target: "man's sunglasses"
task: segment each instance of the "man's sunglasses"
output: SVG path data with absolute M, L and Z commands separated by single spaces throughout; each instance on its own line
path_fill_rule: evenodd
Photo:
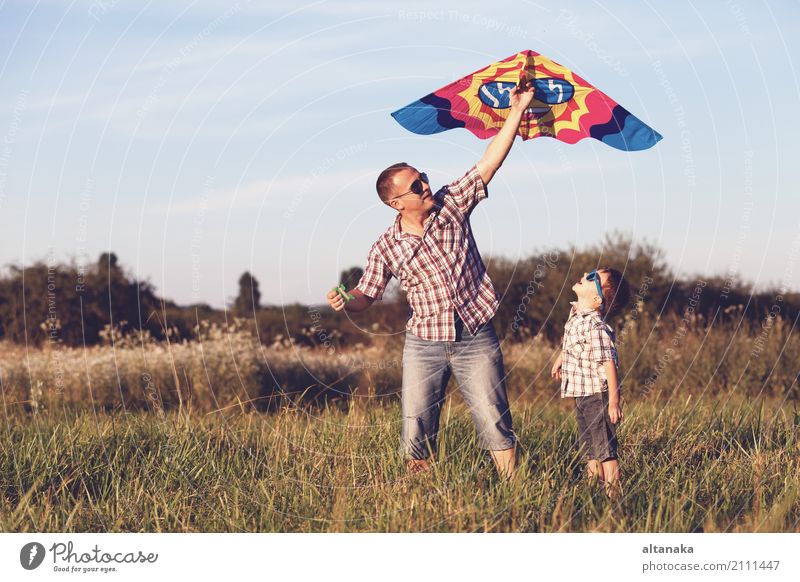
M 420 197 L 423 195 L 424 189 L 424 184 L 429 184 L 428 176 L 425 172 L 420 173 L 418 178 L 413 181 L 410 187 L 410 190 L 400 195 L 393 197 L 391 200 L 397 199 L 410 193 L 412 193 Z
M 586 275 L 586 281 L 594 281 L 596 285 L 597 291 L 601 299 L 601 306 L 603 306 L 605 302 L 602 289 L 600 280 L 600 276 L 596 269 Z

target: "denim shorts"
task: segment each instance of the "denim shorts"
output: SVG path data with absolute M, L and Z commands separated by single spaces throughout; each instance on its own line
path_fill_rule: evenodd
M 440 414 L 450 376 L 454 374 L 465 402 L 469 408 L 482 448 L 490 450 L 504 450 L 514 447 L 515 441 L 506 390 L 504 366 L 498 339 L 491 320 L 472 336 L 467 329 L 459 330 L 456 341 L 427 341 L 407 331 L 403 355 L 402 413 L 402 448 L 407 459 L 425 459 L 436 449 Z
M 582 455 L 587 460 L 593 460 L 604 461 L 617 459 L 617 442 L 615 426 L 611 423 L 608 411 L 609 405 L 608 392 L 604 391 L 588 396 L 575 398 L 575 406 L 581 446 Z

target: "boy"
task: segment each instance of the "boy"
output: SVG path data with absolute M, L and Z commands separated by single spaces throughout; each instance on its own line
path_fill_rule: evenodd
M 572 287 L 577 297 L 565 326 L 562 349 L 551 370 L 551 377 L 561 379 L 561 397 L 574 397 L 583 456 L 587 461 L 587 468 L 590 481 L 598 480 L 604 483 L 606 494 L 612 499 L 618 499 L 620 495 L 616 426 L 623 418 L 620 402 L 620 387 L 617 374 L 618 359 L 614 343 L 614 332 L 606 322 L 609 316 L 624 308 L 631 292 L 620 271 L 604 267 L 588 273 Z

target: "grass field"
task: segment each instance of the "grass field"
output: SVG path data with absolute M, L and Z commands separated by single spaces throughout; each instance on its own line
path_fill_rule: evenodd
M 142 412 L 122 413 L 50 411 L 6 416 L 0 455 L 3 494 L 0 509 L 0 531 L 40 531 L 267 531 L 290 532 L 343 531 L 512 531 L 632 531 L 637 532 L 800 531 L 800 411 L 775 401 L 716 398 L 699 402 L 692 397 L 631 403 L 620 431 L 625 500 L 615 506 L 585 484 L 575 453 L 576 427 L 567 403 L 540 398 L 514 405 L 515 425 L 520 438 L 520 471 L 513 483 L 498 482 L 489 458 L 477 448 L 468 414 L 453 398 L 443 411 L 444 430 L 438 459 L 430 475 L 408 476 L 397 453 L 399 406 L 356 399 L 349 408 L 285 409 L 273 413 L 193 414 Z
M 0 343 L 0 391 L 4 429 L 0 426 L 0 531 L 677 531 L 800 531 L 800 424 L 798 370 L 800 342 L 793 323 L 777 317 L 756 325 L 741 322 L 706 324 L 698 321 L 636 318 L 633 314 L 618 337 L 626 413 L 620 432 L 624 500 L 617 506 L 586 486 L 576 454 L 576 429 L 570 401 L 558 399 L 558 386 L 548 375 L 556 347 L 540 339 L 502 345 L 514 423 L 520 442 L 520 472 L 512 483 L 497 482 L 490 459 L 476 447 L 474 430 L 454 386 L 443 413 L 444 432 L 432 474 L 407 476 L 398 450 L 400 430 L 397 396 L 402 374 L 402 342 L 394 341 L 353 348 L 300 349 L 292 345 L 264 346 L 244 329 L 203 324 L 194 341 L 156 342 L 144 337 L 116 337 L 111 345 L 82 349 L 45 345 L 43 349 Z

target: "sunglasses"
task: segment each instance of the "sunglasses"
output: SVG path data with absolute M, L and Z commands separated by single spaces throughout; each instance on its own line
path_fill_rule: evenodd
M 419 178 L 415 179 L 410 186 L 410 190 L 400 195 L 394 197 L 390 200 L 393 200 L 412 193 L 420 197 L 423 195 L 424 189 L 424 184 L 429 184 L 429 180 L 426 173 L 423 172 L 419 174 Z
M 586 281 L 594 281 L 596 285 L 597 291 L 601 299 L 601 306 L 603 306 L 605 302 L 602 289 L 600 280 L 600 276 L 596 269 L 586 275 Z

